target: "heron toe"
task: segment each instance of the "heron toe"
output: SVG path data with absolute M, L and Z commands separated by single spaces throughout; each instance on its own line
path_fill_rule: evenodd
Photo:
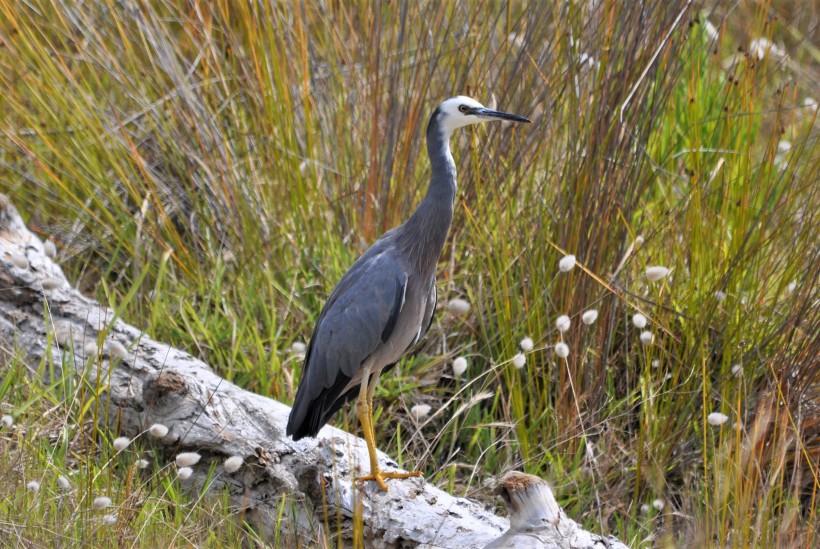
M 384 480 L 391 479 L 406 479 L 412 477 L 419 477 L 423 476 L 421 472 L 417 471 L 410 472 L 384 471 L 380 469 L 376 469 L 374 473 L 373 471 L 368 475 L 362 476 L 355 479 L 358 481 L 364 482 L 369 480 L 376 481 L 381 488 L 386 492 L 388 491 L 388 487 Z

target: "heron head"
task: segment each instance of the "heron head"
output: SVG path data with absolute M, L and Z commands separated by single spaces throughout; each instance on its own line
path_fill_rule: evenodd
M 455 129 L 470 125 L 493 120 L 503 120 L 530 123 L 528 119 L 520 116 L 490 109 L 473 99 L 465 96 L 455 96 L 444 101 L 438 109 L 442 118 L 440 122 L 442 128 L 446 135 L 450 135 Z

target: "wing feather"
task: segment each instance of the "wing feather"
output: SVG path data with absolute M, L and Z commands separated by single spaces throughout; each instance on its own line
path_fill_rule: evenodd
M 344 389 L 360 370 L 363 362 L 389 338 L 395 327 L 404 302 L 408 273 L 401 263 L 386 254 L 372 248 L 349 269 L 332 293 L 319 316 L 307 351 L 301 379 L 286 431 L 296 440 L 305 436 L 314 436 L 329 418 L 350 396 L 350 390 L 343 395 Z

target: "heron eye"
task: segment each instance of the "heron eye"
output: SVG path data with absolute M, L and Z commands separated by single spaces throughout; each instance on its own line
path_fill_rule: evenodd
M 469 108 L 465 105 L 460 105 L 458 109 L 459 111 L 463 113 L 467 113 L 468 109 Z

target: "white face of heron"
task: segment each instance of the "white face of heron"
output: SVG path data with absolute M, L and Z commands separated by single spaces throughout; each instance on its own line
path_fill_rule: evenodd
M 473 124 L 487 121 L 488 119 L 471 114 L 471 110 L 477 108 L 485 108 L 482 104 L 471 98 L 464 96 L 457 96 L 448 99 L 441 103 L 439 108 L 443 115 L 442 123 L 442 127 L 446 135 L 450 135 L 456 129 Z

